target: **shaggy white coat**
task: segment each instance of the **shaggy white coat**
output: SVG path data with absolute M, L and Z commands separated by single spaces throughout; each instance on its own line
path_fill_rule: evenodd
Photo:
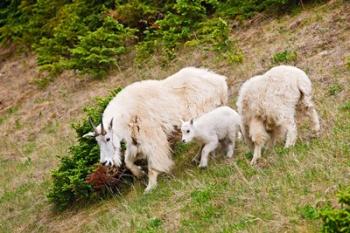
M 277 138 L 286 136 L 285 147 L 289 147 L 295 144 L 297 137 L 297 128 L 295 120 L 296 110 L 304 113 L 310 117 L 312 122 L 312 128 L 317 134 L 320 130 L 319 118 L 314 106 L 312 99 L 312 84 L 305 72 L 295 67 L 282 65 L 273 68 L 266 72 L 265 74 L 253 77 L 245 82 L 240 89 L 237 104 L 238 111 L 241 116 L 242 124 L 241 128 L 243 136 L 246 142 L 252 150 L 254 147 L 254 155 L 251 164 L 256 164 L 257 159 L 261 157 L 261 150 L 267 142 L 272 146 Z
M 163 80 L 150 80 L 137 82 L 130 85 L 123 89 L 107 106 L 103 114 L 103 120 L 104 126 L 111 125 L 110 129 L 114 153 L 108 152 L 103 155 L 101 149 L 101 163 L 107 162 L 119 166 L 121 163 L 119 148 L 120 141 L 124 140 L 126 143 L 125 162 L 127 167 L 137 176 L 143 175 L 141 169 L 134 164 L 135 160 L 143 158 L 147 159 L 148 163 L 148 169 L 149 181 L 146 191 L 152 190 L 157 183 L 157 175 L 161 172 L 169 172 L 173 166 L 173 162 L 171 158 L 171 151 L 167 140 L 175 131 L 180 129 L 181 125 L 181 119 L 190 119 L 227 103 L 227 91 L 226 77 L 204 69 L 191 67 L 187 67 L 182 69 L 173 75 Z
M 234 152 L 236 137 L 239 133 L 240 129 L 240 117 L 238 113 L 234 110 L 227 106 L 223 106 L 215 109 L 205 114 L 194 120 L 187 121 L 182 123 L 181 129 L 182 135 L 182 141 L 185 143 L 195 140 L 201 142 L 203 145 L 201 152 L 201 158 L 199 166 L 201 168 L 207 167 L 209 154 L 214 152 L 218 147 L 220 143 L 224 144 L 226 155 L 229 159 L 233 156 Z

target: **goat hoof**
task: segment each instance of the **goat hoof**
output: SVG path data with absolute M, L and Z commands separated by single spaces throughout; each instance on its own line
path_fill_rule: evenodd
M 250 163 L 251 166 L 256 166 L 257 165 L 257 161 L 253 159 Z
M 151 192 L 155 189 L 156 185 L 152 186 L 147 186 L 145 190 L 144 189 L 144 194 L 147 194 Z

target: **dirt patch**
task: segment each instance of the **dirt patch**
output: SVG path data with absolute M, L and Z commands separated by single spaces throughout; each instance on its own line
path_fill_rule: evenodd
M 21 103 L 29 98 L 33 93 L 35 89 L 29 84 L 33 78 L 37 74 L 36 69 L 36 61 L 34 56 L 30 56 L 28 57 L 13 57 L 2 64 L 0 70 L 0 114 L 2 114 L 10 108 Z

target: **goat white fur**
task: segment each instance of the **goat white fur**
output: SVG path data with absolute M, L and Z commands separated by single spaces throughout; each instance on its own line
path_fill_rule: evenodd
M 305 72 L 296 67 L 283 65 L 272 68 L 264 74 L 253 77 L 245 82 L 240 89 L 237 103 L 238 111 L 241 116 L 242 124 L 241 128 L 243 136 L 250 149 L 255 151 L 251 164 L 254 165 L 261 156 L 261 151 L 267 142 L 270 148 L 273 146 L 277 138 L 286 136 L 285 147 L 289 147 L 295 144 L 297 137 L 297 128 L 295 120 L 296 111 L 304 113 L 310 117 L 313 125 L 312 128 L 318 134 L 320 130 L 319 118 L 314 106 L 312 99 L 312 84 Z
M 240 129 L 240 117 L 238 113 L 234 110 L 227 106 L 223 106 L 215 109 L 205 114 L 194 120 L 187 121 L 182 123 L 181 129 L 182 135 L 182 141 L 185 143 L 192 141 L 193 139 L 200 142 L 204 144 L 201 151 L 201 158 L 199 166 L 201 168 L 207 167 L 209 154 L 214 152 L 218 148 L 220 141 L 224 146 L 226 151 L 226 155 L 229 159 L 233 156 L 234 152 L 236 137 L 239 133 Z
M 157 177 L 160 172 L 169 172 L 173 164 L 171 157 L 171 152 L 167 138 L 182 126 L 180 119 L 190 119 L 227 103 L 227 91 L 226 77 L 204 69 L 191 67 L 187 67 L 167 78 L 159 81 L 155 80 L 149 80 L 137 82 L 128 86 L 119 93 L 108 105 L 103 114 L 103 122 L 105 126 L 114 121 L 112 125 L 113 135 L 120 140 L 124 140 L 127 145 L 125 155 L 125 165 L 138 177 L 144 174 L 139 167 L 134 164 L 136 160 L 144 158 L 148 160 L 148 172 L 149 180 L 148 185 L 145 191 L 149 191 L 155 187 L 157 183 Z M 116 165 L 120 165 L 120 154 L 114 154 L 114 160 Z

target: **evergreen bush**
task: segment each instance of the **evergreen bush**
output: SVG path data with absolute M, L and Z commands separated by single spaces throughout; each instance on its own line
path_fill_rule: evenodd
M 348 186 L 348 187 L 341 191 L 337 194 L 338 200 L 340 204 L 340 208 L 329 207 L 325 208 L 320 211 L 320 215 L 323 221 L 323 227 L 322 231 L 326 233 L 346 233 L 350 232 L 350 186 Z
M 73 124 L 73 127 L 76 131 L 78 142 L 69 149 L 69 154 L 61 157 L 58 168 L 52 171 L 52 182 L 47 196 L 50 202 L 52 202 L 58 210 L 63 210 L 73 203 L 82 200 L 92 200 L 95 196 L 92 187 L 88 184 L 85 181 L 86 176 L 93 171 L 99 160 L 99 149 L 95 139 L 81 138 L 84 134 L 92 130 L 91 126 L 88 121 L 88 117 L 91 117 L 94 122 L 100 122 L 102 113 L 109 102 L 121 89 L 118 88 L 111 92 L 110 95 L 104 98 L 98 98 L 95 105 L 85 108 L 84 110 L 87 116 L 84 120 L 79 123 Z
M 5 0 L 0 3 L 0 43 L 14 43 L 21 46 L 33 48 L 37 55 L 38 64 L 41 70 L 49 72 L 52 77 L 60 73 L 64 70 L 73 70 L 96 77 L 104 77 L 109 70 L 117 65 L 119 56 L 128 51 L 126 47 L 135 45 L 137 53 L 136 59 L 140 62 L 146 60 L 149 55 L 155 52 L 159 52 L 171 59 L 175 57 L 176 49 L 183 44 L 192 46 L 203 45 L 206 49 L 212 47 L 216 52 L 229 51 L 222 55 L 234 63 L 242 60 L 242 56 L 229 38 L 229 21 L 236 18 L 248 18 L 261 11 L 284 11 L 298 4 L 299 0 L 249 0 L 245 1 L 235 0 L 179 0 L 175 1 L 163 0 L 114 0 L 100 1 L 78 0 L 74 1 L 66 0 Z

